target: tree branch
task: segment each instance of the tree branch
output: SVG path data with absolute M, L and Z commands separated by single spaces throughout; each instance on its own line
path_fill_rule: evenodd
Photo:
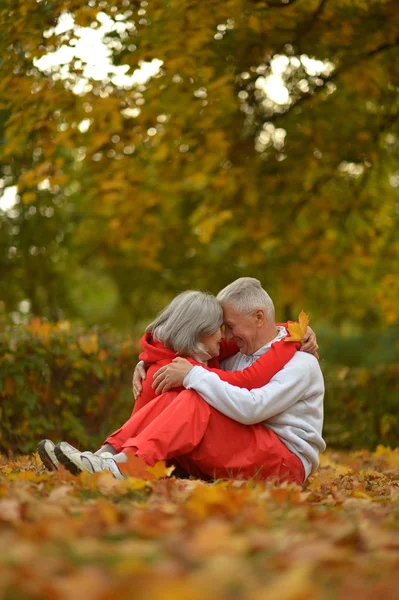
M 310 32 L 319 18 L 322 13 L 327 2 L 327 0 L 321 0 L 318 7 L 310 18 L 304 23 L 302 27 L 299 28 L 298 34 L 296 40 L 292 43 L 298 45 L 303 37 Z

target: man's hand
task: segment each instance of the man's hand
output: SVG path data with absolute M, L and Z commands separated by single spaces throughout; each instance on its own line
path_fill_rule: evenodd
M 146 370 L 144 361 L 139 361 L 136 366 L 134 370 L 132 381 L 132 389 L 135 400 L 139 396 L 142 390 L 142 381 L 146 379 Z
M 314 355 L 318 359 L 320 358 L 318 352 L 318 346 L 315 332 L 308 326 L 304 335 L 301 341 L 301 347 L 300 351 L 308 352 Z
M 188 372 L 192 369 L 193 366 L 190 362 L 183 358 L 175 358 L 170 364 L 160 368 L 156 373 L 154 377 L 152 387 L 158 395 L 168 391 L 173 388 L 182 386 L 183 381 Z

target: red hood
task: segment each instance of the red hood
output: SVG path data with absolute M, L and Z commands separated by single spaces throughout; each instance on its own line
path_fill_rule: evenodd
M 140 340 L 141 347 L 143 348 L 143 352 L 141 352 L 139 356 L 140 360 L 143 360 L 148 363 L 153 363 L 164 360 L 173 360 L 177 355 L 174 351 L 165 347 L 163 343 L 153 338 L 150 333 L 146 333 Z

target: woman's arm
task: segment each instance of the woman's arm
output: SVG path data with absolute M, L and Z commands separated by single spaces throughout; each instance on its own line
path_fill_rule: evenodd
M 272 344 L 270 348 L 264 355 L 259 358 L 250 366 L 241 371 L 230 372 L 206 367 L 202 367 L 217 374 L 220 379 L 238 387 L 249 389 L 260 388 L 267 384 L 273 376 L 280 371 L 300 348 L 300 342 L 285 342 L 280 341 Z
M 239 349 L 236 342 L 233 340 L 227 341 L 223 338 L 220 343 L 220 351 L 218 356 L 217 359 L 219 361 L 229 358 L 239 352 Z

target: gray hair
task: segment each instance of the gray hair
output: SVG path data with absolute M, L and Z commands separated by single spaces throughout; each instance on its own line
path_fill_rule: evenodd
M 264 310 L 267 321 L 274 322 L 275 316 L 275 311 L 273 301 L 263 288 L 259 280 L 249 277 L 243 277 L 236 280 L 221 290 L 217 296 L 218 301 L 223 305 L 227 304 L 231 304 L 238 313 L 243 314 L 247 314 L 260 308 Z
M 223 323 L 223 314 L 221 306 L 215 297 L 211 294 L 204 292 L 189 290 L 178 295 L 161 311 L 152 323 L 146 328 L 146 332 L 150 332 L 153 336 L 167 347 L 182 355 L 191 356 L 206 352 L 206 348 L 200 341 L 201 335 L 213 335 Z

